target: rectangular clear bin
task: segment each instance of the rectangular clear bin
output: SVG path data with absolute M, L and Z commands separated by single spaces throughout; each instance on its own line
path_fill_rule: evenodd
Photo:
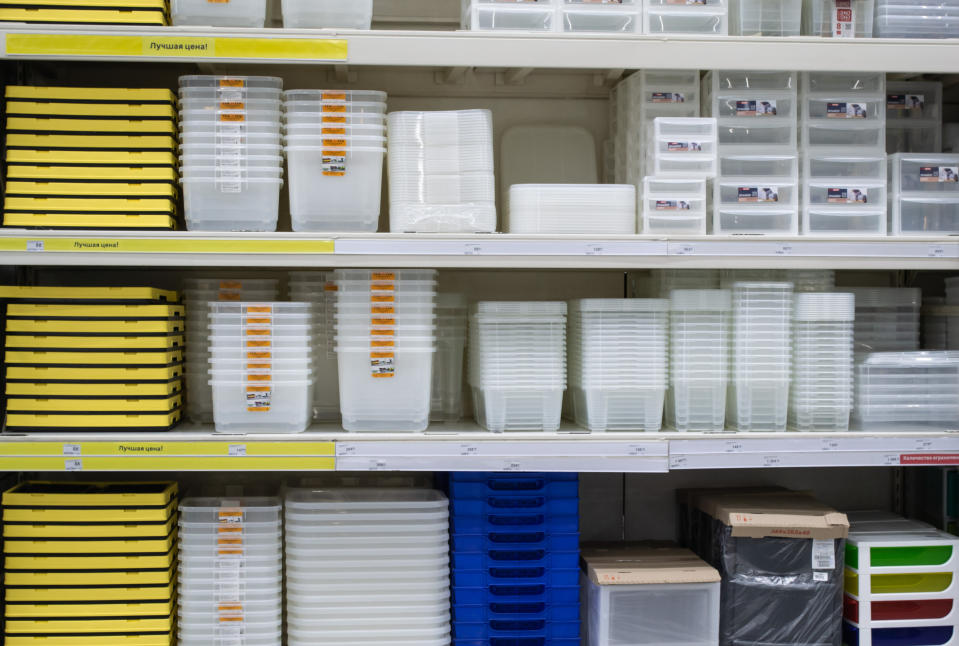
M 827 119 L 842 120 L 853 120 L 857 123 L 885 122 L 884 98 L 877 96 L 859 98 L 851 93 L 842 97 L 805 97 L 804 102 L 804 118 L 811 120 Z
M 631 34 L 642 33 L 643 26 L 642 15 L 642 3 L 636 3 L 632 0 L 627 0 L 621 3 L 600 3 L 576 2 L 565 0 L 562 10 L 562 30 L 566 32 L 590 32 L 627 33 Z
M 504 389 L 472 387 L 476 421 L 480 426 L 494 432 L 517 431 L 558 431 L 560 424 L 564 389 L 535 389 L 523 390 L 514 388 Z
M 239 497 L 235 498 L 217 497 L 197 497 L 195 498 L 185 498 L 181 501 L 179 510 L 181 523 L 188 523 L 217 524 L 225 522 L 254 523 L 279 523 L 282 506 L 280 500 L 274 497 Z
M 461 28 L 466 29 L 486 31 L 492 30 L 553 31 L 557 30 L 556 0 L 533 0 L 529 2 L 516 3 L 503 0 L 462 0 Z
M 427 429 L 430 413 L 433 354 L 435 349 L 404 349 L 400 346 L 379 349 L 354 345 L 337 347 L 341 415 L 344 429 L 348 431 L 375 431 L 418 432 Z
M 808 149 L 820 147 L 856 149 L 862 151 L 885 153 L 885 125 L 844 119 L 819 119 L 821 120 L 804 121 L 802 125 L 801 142 L 801 147 Z
M 847 149 L 835 149 L 809 152 L 803 155 L 803 176 L 805 180 L 836 179 L 843 178 L 847 181 L 866 180 L 882 180 L 884 185 L 887 177 L 887 159 L 884 154 L 854 155 Z
M 727 392 L 727 425 L 732 429 L 739 431 L 786 431 L 789 391 L 789 381 L 762 380 L 744 381 L 734 379 L 730 382 Z
M 935 81 L 886 81 L 886 112 L 887 126 L 899 126 L 911 122 L 942 122 L 942 98 L 943 86 L 941 82 Z
M 215 430 L 219 433 L 238 433 L 249 432 L 272 433 L 296 433 L 305 431 L 312 420 L 312 379 L 289 381 L 241 381 L 239 375 L 231 380 L 214 378 L 212 382 Z
M 718 205 L 714 205 L 713 233 L 717 235 L 758 234 L 799 235 L 799 209 L 757 208 L 729 207 Z
M 851 15 L 837 12 L 847 10 L 840 2 L 840 7 L 837 11 L 837 0 L 808 0 L 803 6 L 803 35 L 842 38 L 871 38 L 873 33 L 873 20 L 875 0 L 851 0 Z
M 877 428 L 896 425 L 897 430 L 924 429 L 951 429 L 959 417 L 959 352 L 906 352 L 902 353 L 876 353 L 868 355 L 857 367 L 854 419 L 861 428 Z
M 267 0 L 233 0 L 227 3 L 217 2 L 211 2 L 207 0 L 171 0 L 171 9 L 172 25 L 177 26 L 204 26 L 264 28 L 267 12 Z
M 570 396 L 573 412 L 573 417 L 577 424 L 593 432 L 634 430 L 651 432 L 660 430 L 662 426 L 666 386 L 665 379 L 662 387 L 638 388 L 587 388 L 576 386 L 570 386 Z
M 183 186 L 186 224 L 189 230 L 202 231 L 275 231 L 277 227 L 280 191 L 283 184 L 283 179 L 262 178 L 234 179 L 193 178 L 183 177 L 180 181 Z
M 914 197 L 894 196 L 892 202 L 892 235 L 901 235 L 932 236 L 945 235 L 959 235 L 959 196 L 953 197 L 930 197 L 920 196 Z
M 373 0 L 352 0 L 346 4 L 339 0 L 282 0 L 282 8 L 283 24 L 284 28 L 307 29 L 370 29 L 373 11 Z
M 680 6 L 660 5 L 647 5 L 644 11 L 644 29 L 646 34 L 692 34 L 726 36 L 729 30 L 728 23 L 728 13 L 726 8 L 696 7 L 685 8 Z
M 729 8 L 730 20 L 730 35 L 785 37 L 799 35 L 801 28 L 802 0 L 730 0 Z
M 857 236 L 886 236 L 887 224 L 887 214 L 885 209 L 862 209 L 855 207 L 853 209 L 806 205 L 803 210 L 802 223 L 802 235 L 840 236 L 844 235 Z
M 886 135 L 886 149 L 888 154 L 901 153 L 940 153 L 942 149 L 942 131 L 941 122 L 937 121 L 922 122 L 918 121 L 895 122 L 891 123 L 887 120 Z
M 895 195 L 950 197 L 959 196 L 959 155 L 931 154 L 895 154 L 890 156 L 891 191 Z
M 743 177 L 763 178 L 762 182 L 775 183 L 769 178 L 782 178 L 787 182 L 798 182 L 799 172 L 799 156 L 795 154 L 754 154 L 731 151 L 725 146 L 719 153 L 719 176 L 724 179 Z

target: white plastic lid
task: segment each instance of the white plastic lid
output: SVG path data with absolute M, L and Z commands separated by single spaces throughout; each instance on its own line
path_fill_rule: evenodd
M 869 287 L 852 287 L 850 288 L 843 288 L 855 295 L 857 308 L 875 307 L 884 308 L 921 306 L 921 289 L 915 288 Z
M 567 314 L 567 303 L 560 301 L 481 301 L 473 305 L 470 310 L 472 314 L 515 316 L 528 316 L 532 315 L 553 316 L 559 316 Z
M 835 321 L 852 322 L 855 318 L 855 295 L 851 293 L 831 293 L 803 293 L 794 295 L 794 318 L 798 321 Z
M 237 90 L 245 88 L 271 88 L 282 89 L 283 79 L 278 77 L 260 76 L 201 75 L 184 75 L 179 78 L 179 84 L 180 88 L 191 87 L 213 87 L 225 90 Z
M 673 290 L 670 294 L 671 311 L 730 311 L 732 306 L 732 292 L 726 288 L 719 290 Z
M 278 497 L 192 497 L 183 499 L 180 503 L 180 511 L 186 510 L 207 511 L 213 509 L 227 508 L 244 510 L 257 508 L 261 509 L 280 510 L 282 503 Z
M 619 299 L 579 299 L 569 301 L 569 313 L 584 312 L 608 312 L 612 313 L 623 312 L 669 312 L 671 302 L 667 299 L 643 299 L 635 298 L 627 299 L 623 298 Z
M 928 367 L 959 367 L 959 351 L 915 351 L 913 352 L 884 352 L 867 354 L 862 362 L 863 365 L 917 368 Z

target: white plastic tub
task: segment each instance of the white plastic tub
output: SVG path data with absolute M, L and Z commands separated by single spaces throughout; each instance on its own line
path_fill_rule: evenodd
M 203 231 L 275 231 L 277 227 L 280 191 L 284 180 L 277 178 L 251 178 L 240 180 L 220 180 L 184 177 L 180 180 L 184 190 L 185 216 L 188 230 Z
M 208 0 L 171 0 L 172 22 L 174 26 L 199 26 L 263 28 L 265 24 L 267 11 L 267 0 L 230 0 L 226 2 L 212 2 Z
M 260 382 L 215 380 L 211 382 L 213 390 L 214 422 L 217 432 L 228 433 L 246 432 L 277 433 L 295 433 L 305 431 L 312 418 L 312 380 Z
M 367 346 L 337 347 L 341 415 L 344 429 L 348 431 L 374 431 L 417 432 L 427 429 L 430 414 L 433 349 L 382 348 L 373 351 Z
M 348 29 L 370 29 L 372 18 L 372 0 L 350 0 L 346 3 L 342 0 L 282 0 L 283 23 L 285 28 Z

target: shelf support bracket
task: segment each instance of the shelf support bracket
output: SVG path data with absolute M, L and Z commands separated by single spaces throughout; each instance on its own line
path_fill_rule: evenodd
M 458 85 L 464 82 L 466 75 L 470 68 L 465 66 L 458 66 L 442 70 L 434 73 L 434 80 L 436 84 L 443 85 Z
M 616 84 L 622 77 L 625 72 L 625 68 L 615 68 L 607 70 L 605 73 L 596 73 L 593 78 L 595 87 L 610 87 Z
M 531 67 L 525 67 L 521 68 L 511 68 L 502 73 L 497 73 L 497 84 L 502 85 L 523 85 L 526 79 L 535 69 Z

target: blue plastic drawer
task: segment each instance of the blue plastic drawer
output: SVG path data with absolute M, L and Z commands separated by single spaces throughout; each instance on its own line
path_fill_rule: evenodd
M 543 619 L 550 622 L 571 622 L 578 621 L 580 617 L 580 604 L 554 605 L 540 602 L 514 603 L 491 602 L 484 605 L 466 605 L 454 604 L 452 608 L 452 617 L 455 622 L 484 622 L 495 620 Z
M 578 585 L 558 586 L 548 586 L 544 584 L 527 584 L 505 585 L 495 584 L 479 587 L 470 587 L 452 586 L 452 599 L 454 604 L 471 605 L 480 605 L 493 602 L 506 603 L 540 603 L 561 605 L 579 603 L 580 599 L 580 589 Z
M 537 495 L 535 496 L 486 496 L 477 500 L 458 499 L 454 498 L 450 500 L 451 513 L 458 516 L 467 515 L 496 514 L 522 514 L 539 513 L 557 515 L 568 515 L 579 514 L 579 498 L 556 498 Z
M 551 569 L 539 567 L 523 568 L 506 568 L 492 567 L 484 570 L 454 570 L 452 576 L 453 585 L 461 587 L 480 587 L 498 585 L 535 585 L 558 586 L 577 586 L 579 581 L 579 569 Z
M 496 472 L 450 472 L 449 477 L 450 483 L 486 483 L 492 481 L 544 480 L 549 482 L 578 481 L 578 473 L 556 473 L 530 472 L 519 475 L 514 473 Z
M 455 534 L 473 534 L 509 531 L 538 531 L 548 533 L 574 533 L 579 531 L 579 515 L 552 515 L 537 513 L 526 514 L 503 514 L 455 515 L 451 516 L 451 531 Z
M 559 498 L 573 498 L 578 497 L 578 482 L 574 480 L 554 481 L 546 478 L 516 477 L 509 478 L 494 478 L 479 482 L 458 482 L 454 480 L 450 484 L 450 499 L 478 499 L 489 495 L 504 496 L 528 496 L 543 495 Z
M 540 567 L 556 569 L 576 569 L 579 565 L 579 551 L 561 552 L 554 552 L 541 549 L 525 550 L 511 550 L 495 549 L 484 552 L 466 553 L 455 551 L 451 554 L 453 570 L 478 570 L 493 567 L 523 568 L 534 567 Z
M 452 550 L 462 552 L 474 552 L 495 549 L 528 549 L 539 548 L 556 551 L 573 551 L 579 548 L 579 533 L 557 534 L 532 531 L 530 532 L 491 532 L 479 534 L 453 534 L 451 538 Z
M 871 630 L 872 646 L 936 646 L 949 643 L 953 639 L 954 626 L 927 626 L 925 627 L 882 628 Z M 843 622 L 843 638 L 846 646 L 859 646 L 860 641 L 858 628 L 849 622 Z
M 451 646 L 580 646 L 580 638 L 559 638 L 531 637 L 509 637 L 505 638 L 475 639 L 454 639 Z
M 580 621 L 553 622 L 542 619 L 532 620 L 524 619 L 522 620 L 491 620 L 487 622 L 453 622 L 453 631 L 454 639 L 476 639 L 513 638 L 517 637 L 550 639 L 557 638 L 575 638 L 580 636 Z

